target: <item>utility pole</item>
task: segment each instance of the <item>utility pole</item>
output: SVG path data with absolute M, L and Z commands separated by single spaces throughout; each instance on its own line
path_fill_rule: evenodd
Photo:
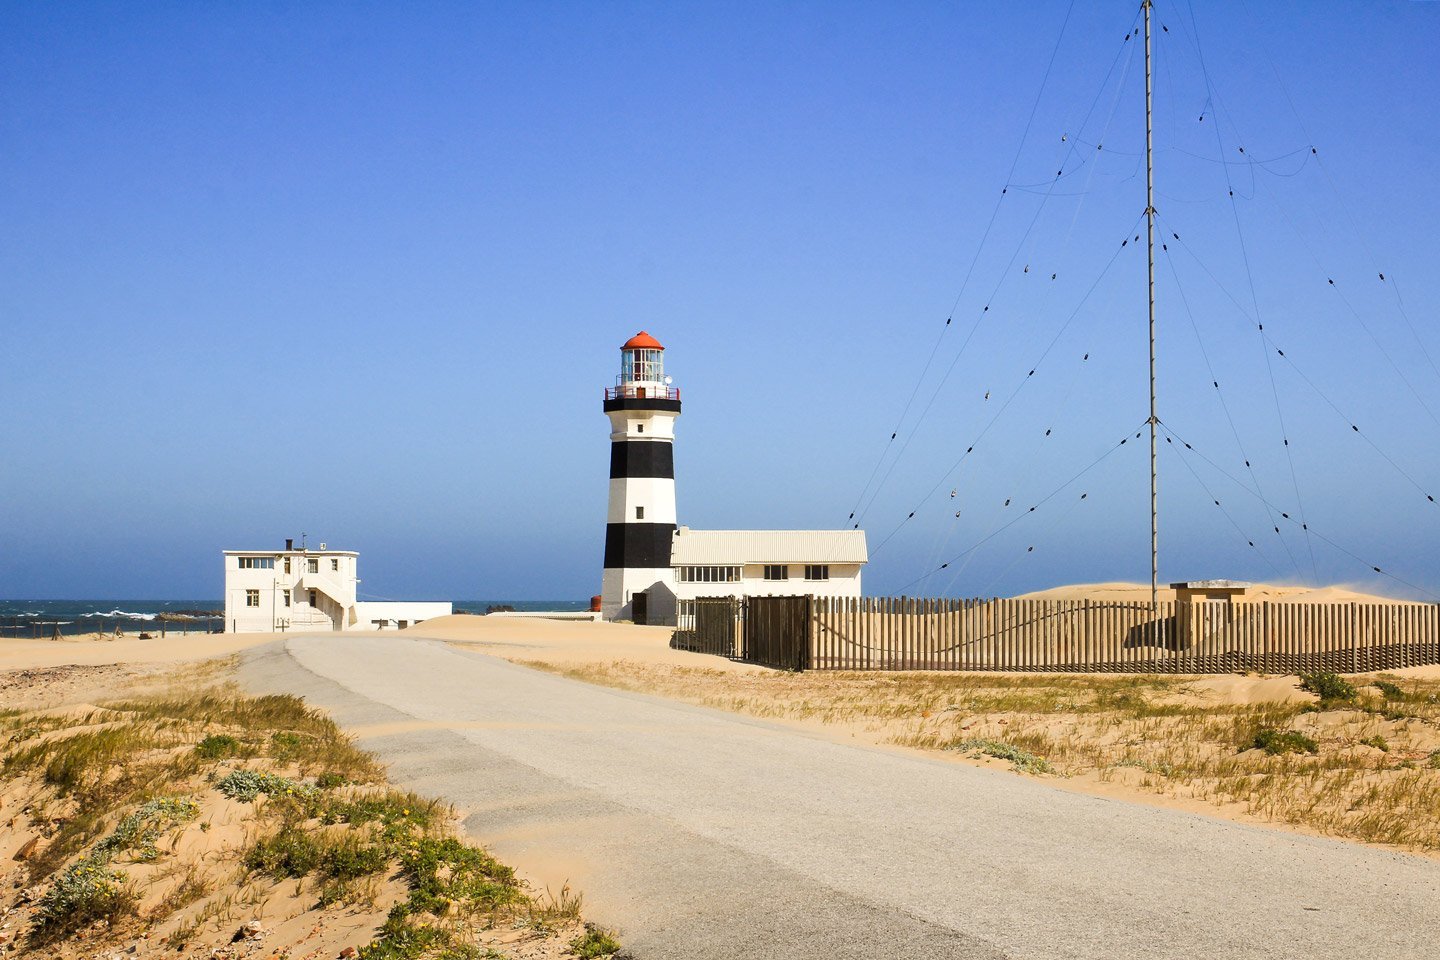
M 1151 613 L 1158 642 L 1160 631 L 1158 612 L 1158 522 L 1157 459 L 1156 340 L 1155 297 L 1154 221 L 1156 213 L 1154 202 L 1151 40 L 1151 18 L 1152 0 L 1142 0 L 1144 19 L 1145 67 L 1146 169 L 1147 206 L 1145 212 L 1147 224 L 1149 352 L 1150 407 L 1149 411 L 1150 475 Z

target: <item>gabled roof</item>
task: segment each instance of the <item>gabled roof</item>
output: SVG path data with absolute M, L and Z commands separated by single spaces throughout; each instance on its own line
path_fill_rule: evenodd
M 749 563 L 866 563 L 868 559 L 865 532 L 858 530 L 778 531 L 756 530 L 702 531 L 681 527 L 673 534 L 671 565 L 741 565 Z

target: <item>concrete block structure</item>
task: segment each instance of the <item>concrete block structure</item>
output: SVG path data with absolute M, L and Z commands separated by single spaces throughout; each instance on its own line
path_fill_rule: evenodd
M 223 551 L 225 627 L 226 632 L 276 632 L 398 629 L 453 612 L 451 602 L 357 601 L 357 552 L 330 550 L 323 543 L 318 550 L 295 546 L 287 539 L 284 550 Z

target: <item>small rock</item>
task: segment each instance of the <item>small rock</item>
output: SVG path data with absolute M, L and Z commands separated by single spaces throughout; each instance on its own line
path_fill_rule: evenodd
M 340 952 L 339 957 L 343 960 L 348 960 L 355 957 L 357 953 L 356 949 L 352 946 L 347 946 Z
M 29 859 L 35 854 L 39 841 L 39 837 L 33 837 L 23 845 L 20 848 L 14 855 L 14 859 L 18 861 L 24 861 Z
M 262 923 L 257 919 L 252 919 L 241 926 L 233 936 L 232 942 L 248 939 L 257 941 L 263 938 L 265 933 Z

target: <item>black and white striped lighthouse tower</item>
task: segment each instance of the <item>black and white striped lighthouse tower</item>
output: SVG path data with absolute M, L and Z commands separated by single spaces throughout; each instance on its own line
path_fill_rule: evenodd
M 614 387 L 605 389 L 603 409 L 611 421 L 610 483 L 602 587 L 602 615 L 605 620 L 633 620 L 638 623 L 673 624 L 675 619 L 674 574 L 670 564 L 672 539 L 677 524 L 673 460 L 674 422 L 681 412 L 680 394 L 663 371 L 664 347 L 644 330 L 627 341 L 621 348 L 621 371 Z

